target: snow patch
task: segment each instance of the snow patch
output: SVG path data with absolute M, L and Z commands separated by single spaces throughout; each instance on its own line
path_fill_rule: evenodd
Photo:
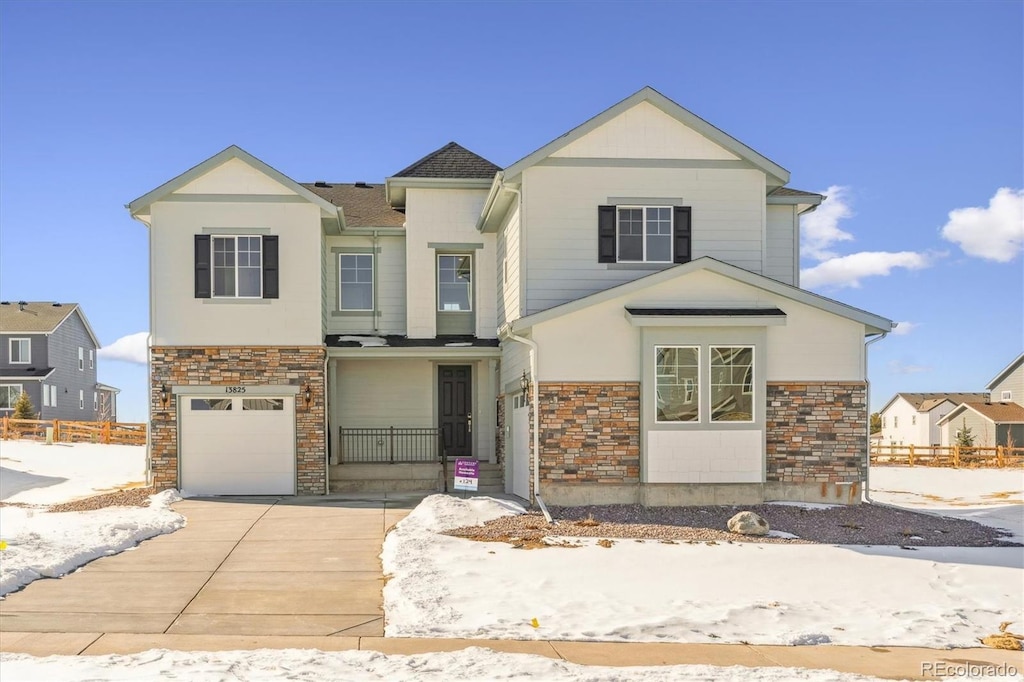
M 768 530 L 770 531 L 766 534 L 770 537 L 778 538 L 783 539 L 800 539 L 800 536 L 788 532 L 776 530 Z
M 835 508 L 842 505 L 822 503 L 803 502 L 793 501 L 770 501 L 765 504 L 791 506 L 811 510 L 818 510 Z
M 146 454 L 144 446 L 111 445 L 85 443 L 48 445 L 38 442 L 5 439 L 0 447 L 0 500 L 28 504 L 48 505 L 60 503 L 132 486 L 144 486 L 146 482 Z
M 360 343 L 361 347 L 383 347 L 388 345 L 386 339 L 381 337 L 373 336 L 344 335 L 339 337 L 339 341 L 344 342 L 356 342 Z

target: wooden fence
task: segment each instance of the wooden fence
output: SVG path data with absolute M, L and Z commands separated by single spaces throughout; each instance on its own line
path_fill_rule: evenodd
M 147 424 L 143 423 L 96 422 L 84 421 L 58 420 L 22 420 L 4 417 L 0 421 L 0 439 L 20 439 L 45 440 L 47 428 L 53 428 L 53 442 L 118 444 L 133 445 L 145 445 L 147 436 Z
M 1008 447 L 1004 446 L 990 447 L 929 446 L 871 444 L 870 449 L 871 465 L 899 465 L 968 468 L 994 467 L 999 468 L 1024 468 L 1024 447 Z

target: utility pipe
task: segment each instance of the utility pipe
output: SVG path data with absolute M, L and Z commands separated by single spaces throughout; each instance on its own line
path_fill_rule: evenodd
M 537 369 L 538 361 L 538 344 L 532 340 L 512 333 L 511 328 L 506 327 L 505 337 L 526 345 L 530 348 L 530 367 L 533 389 L 531 398 L 533 415 L 533 485 L 534 495 L 538 504 L 545 512 L 547 517 L 546 509 L 539 493 L 539 437 L 540 425 L 539 402 L 539 385 Z
M 870 470 L 871 464 L 870 459 L 871 437 L 871 419 L 869 410 L 866 431 L 867 429 L 867 459 L 865 472 L 863 500 L 869 503 L 873 502 L 870 496 Z M 888 332 L 883 332 L 878 336 L 871 339 L 864 344 L 864 368 L 866 400 L 868 400 L 870 393 L 870 382 L 868 378 L 868 347 L 874 343 L 883 339 L 888 335 Z

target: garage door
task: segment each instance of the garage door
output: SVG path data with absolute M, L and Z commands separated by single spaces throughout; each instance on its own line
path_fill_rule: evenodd
M 294 397 L 237 397 L 179 396 L 181 489 L 183 493 L 193 495 L 222 495 L 295 494 L 295 420 Z
M 512 423 L 512 493 L 524 499 L 529 499 L 530 432 L 529 415 L 529 403 L 525 398 L 516 394 L 513 398 Z

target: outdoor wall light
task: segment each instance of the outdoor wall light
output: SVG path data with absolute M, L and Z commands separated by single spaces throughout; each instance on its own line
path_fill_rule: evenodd
M 170 399 L 172 392 L 170 385 L 165 383 L 161 386 L 162 396 L 161 394 L 162 401 L 165 406 L 167 405 Z
M 303 395 L 308 407 L 312 401 L 312 393 L 310 384 L 307 382 L 303 387 Z
M 520 384 L 523 400 L 527 399 L 529 394 L 530 386 L 530 380 L 525 370 L 524 370 L 521 377 Z

